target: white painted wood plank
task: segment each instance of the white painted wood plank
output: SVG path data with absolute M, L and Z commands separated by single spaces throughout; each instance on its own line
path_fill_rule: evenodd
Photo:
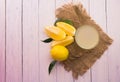
M 90 13 L 92 17 L 96 22 L 96 23 L 100 25 L 102 29 L 106 32 L 107 28 L 106 30 L 106 8 L 105 10 L 106 7 L 105 0 L 100 0 L 98 1 L 94 0 L 90 0 Z M 92 71 L 92 82 L 108 82 L 108 63 L 107 59 L 108 55 L 107 53 L 108 52 L 104 53 L 102 57 L 98 60 L 97 61 L 95 64 L 94 66 L 93 64 Z
M 109 55 L 108 58 L 109 62 L 108 60 L 109 64 L 109 82 L 120 82 L 120 21 L 119 23 L 120 19 L 120 0 L 107 0 L 107 23 L 108 33 L 114 40 L 114 41 L 111 47 L 110 47 L 108 55 Z
M 23 0 L 23 82 L 39 82 L 39 62 L 38 47 L 39 46 L 38 43 L 39 39 L 38 41 L 38 0 Z
M 56 8 L 58 8 L 65 4 L 73 2 L 73 0 L 56 0 Z
M 22 58 L 21 53 L 22 55 L 21 48 L 21 0 L 6 0 L 6 82 L 22 82 L 22 71 L 21 67 L 22 69 L 21 56 Z
M 67 72 L 62 65 L 58 63 L 56 67 L 57 67 L 57 82 L 73 82 L 73 80 L 74 80 L 72 76 L 72 72 Z M 60 7 L 65 4 L 70 3 L 73 1 L 71 0 L 56 0 L 56 9 Z
M 91 77 L 90 74 L 91 76 L 90 71 L 89 69 L 83 76 L 79 76 L 78 80 L 75 80 L 75 82 L 90 82 L 91 81 Z M 89 14 L 89 9 L 90 11 L 89 6 L 89 0 L 73 0 L 73 2 L 78 3 L 79 3 L 79 2 L 83 4 L 83 6 Z
M 5 1 L 4 0 L 0 0 L 0 82 L 5 82 Z
M 53 25 L 55 20 L 55 0 L 40 0 L 39 3 L 39 34 L 40 40 L 44 40 L 44 39 L 48 38 L 45 33 L 44 30 L 45 26 Z M 40 64 L 40 82 L 56 82 L 56 68 L 55 66 L 50 75 L 48 73 L 48 69 L 49 65 L 52 60 L 52 59 L 50 55 L 50 51 L 49 53 L 50 49 L 50 45 L 51 44 L 47 43 L 40 42 L 39 47 L 39 54 L 40 58 L 39 56 Z

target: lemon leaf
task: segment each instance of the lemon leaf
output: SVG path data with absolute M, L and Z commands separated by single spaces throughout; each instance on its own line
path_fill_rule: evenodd
M 65 19 L 57 19 L 54 24 L 56 27 L 56 23 L 59 22 L 64 22 L 73 26 L 73 22 L 71 20 Z
M 46 39 L 41 42 L 47 43 L 51 42 L 53 39 L 52 38 L 48 38 Z
M 65 19 L 67 20 L 62 21 L 69 24 L 73 26 L 73 22 L 71 20 Z
M 50 74 L 57 61 L 53 60 L 50 64 L 48 69 L 49 73 Z

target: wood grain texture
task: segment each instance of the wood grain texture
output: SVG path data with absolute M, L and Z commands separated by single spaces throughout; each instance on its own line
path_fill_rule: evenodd
M 23 82 L 39 82 L 39 61 L 38 46 L 39 46 L 38 43 L 38 0 L 23 0 Z
M 22 82 L 22 73 L 21 66 L 22 68 L 21 59 L 21 53 L 22 55 L 21 50 L 21 0 L 6 0 L 6 82 Z
M 119 54 L 120 46 L 120 23 L 119 25 L 120 17 L 120 0 L 0 0 L 0 82 L 120 82 L 120 58 Z M 44 27 L 46 26 L 53 25 L 55 20 L 56 20 L 55 15 L 55 9 L 68 2 L 74 2 L 76 3 L 81 2 L 91 16 L 102 28 L 109 36 L 113 38 L 114 42 L 104 54 L 93 66 L 86 74 L 78 78 L 78 80 L 74 80 L 71 72 L 66 72 L 64 68 L 58 62 L 55 67 L 52 71 L 50 75 L 48 73 L 48 67 L 52 59 L 49 52 L 50 50 L 50 45 L 49 43 L 47 44 L 40 41 L 43 40 L 47 38 L 46 34 L 44 32 Z
M 112 38 L 113 36 L 114 41 L 112 45 L 109 50 L 108 55 L 109 55 L 108 58 L 109 66 L 108 64 L 109 72 L 109 82 L 120 82 L 120 77 L 119 79 L 120 75 L 120 65 L 119 61 L 120 63 L 120 59 L 119 55 L 120 57 L 119 51 L 120 53 L 120 31 L 119 33 L 120 27 L 119 29 L 120 25 L 120 22 L 119 24 L 120 18 L 120 10 L 119 6 L 120 0 L 107 0 L 107 23 L 108 33 Z
M 90 13 L 92 17 L 96 22 L 99 26 L 100 24 L 100 27 L 104 30 L 102 31 L 107 32 L 106 23 L 106 19 L 107 21 L 106 16 L 106 4 L 105 0 L 100 0 L 98 1 L 94 0 L 90 0 Z M 108 82 L 108 65 L 107 56 L 108 58 L 107 50 L 103 55 L 95 64 L 94 66 L 93 64 L 92 71 L 92 82 Z
M 50 76 L 48 73 L 48 69 L 49 65 L 52 60 L 51 56 L 50 55 L 50 51 L 49 53 L 50 49 L 50 44 L 48 43 L 44 43 L 40 41 L 43 40 L 47 38 L 48 38 L 45 33 L 44 30 L 44 29 L 46 26 L 50 26 L 54 24 L 55 18 L 55 0 L 40 0 L 39 3 L 39 36 L 40 38 L 39 42 L 40 40 L 39 47 L 39 55 L 40 67 L 39 71 L 40 69 L 40 82 L 57 82 L 56 77 L 56 65 L 53 70 L 52 69 Z
M 0 82 L 5 82 L 5 1 L 4 0 L 0 0 Z

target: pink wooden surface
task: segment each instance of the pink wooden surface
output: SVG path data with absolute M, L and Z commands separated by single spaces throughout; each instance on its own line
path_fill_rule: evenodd
M 4 0 L 0 0 L 0 82 L 5 82 L 5 42 L 6 44 L 5 39 L 5 28 L 6 30 L 5 25 L 5 1 Z
M 21 45 L 22 47 L 21 40 L 22 42 L 21 35 L 21 0 L 15 0 L 9 1 L 11 0 L 6 0 L 6 55 L 5 53 L 6 57 L 6 64 L 5 62 L 6 68 L 6 82 L 21 82 L 22 80 L 22 69 L 21 71 L 22 65 L 22 61 L 21 63 L 22 58 L 22 54 Z
M 120 0 L 0 0 L 0 82 L 120 82 L 120 58 L 119 54 L 120 46 L 120 23 L 119 25 L 120 17 Z M 74 2 L 76 3 L 80 1 L 83 4 L 87 11 L 91 16 L 102 28 L 106 33 L 114 39 L 113 43 L 100 59 L 96 62 L 90 70 L 88 70 L 86 74 L 81 77 L 78 78 L 78 80 L 73 79 L 72 76 L 71 72 L 66 72 L 62 66 L 58 63 L 49 76 L 48 72 L 48 68 L 49 64 L 52 59 L 50 56 L 49 52 L 50 48 L 49 44 L 46 44 L 40 41 L 48 37 L 44 34 L 44 27 L 48 25 L 53 25 L 54 22 L 56 18 L 55 17 L 55 9 L 68 2 Z
M 39 82 L 39 60 L 38 47 L 39 42 L 38 31 L 39 33 L 38 28 L 38 0 L 23 0 L 23 6 L 22 4 L 23 12 L 22 10 L 23 16 L 22 14 L 23 20 L 22 19 L 23 28 L 22 26 L 23 30 L 23 32 L 22 30 L 23 34 L 23 82 Z

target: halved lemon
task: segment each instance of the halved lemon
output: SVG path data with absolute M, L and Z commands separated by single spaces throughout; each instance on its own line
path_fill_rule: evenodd
M 96 46 L 99 42 L 99 34 L 97 30 L 92 26 L 88 25 L 84 25 L 80 27 L 79 27 L 76 32 L 75 36 L 75 40 L 76 42 L 81 48 L 86 49 L 91 49 L 95 47 L 96 47 Z
M 57 27 L 61 28 L 64 32 L 65 31 L 66 34 L 70 36 L 74 36 L 75 34 L 76 29 L 71 25 L 64 22 L 58 22 L 56 23 Z
M 60 40 L 65 39 L 66 35 L 66 33 L 62 30 L 59 28 L 55 26 L 47 26 L 45 29 L 46 34 L 51 38 L 55 40 Z

